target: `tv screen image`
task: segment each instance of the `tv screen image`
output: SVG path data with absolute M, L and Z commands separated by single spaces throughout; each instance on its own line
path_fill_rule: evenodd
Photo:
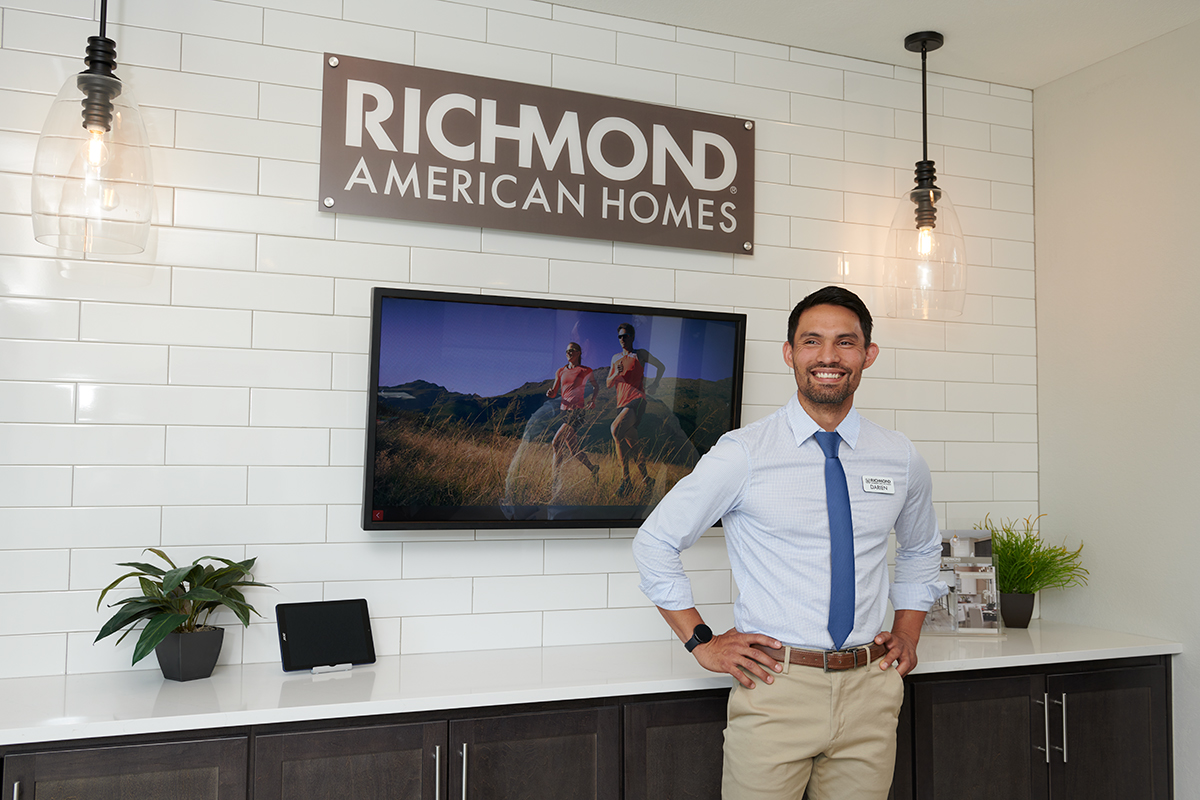
M 373 292 L 363 529 L 638 526 L 658 501 L 725 432 L 739 425 L 745 338 L 745 316 L 738 314 L 377 288 Z

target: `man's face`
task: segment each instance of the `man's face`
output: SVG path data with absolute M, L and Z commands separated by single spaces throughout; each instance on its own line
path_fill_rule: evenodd
M 566 349 L 566 354 L 570 363 L 575 364 L 579 364 L 581 357 L 581 351 L 579 347 L 572 345 Z
M 617 332 L 618 341 L 625 350 L 632 350 L 633 340 L 633 336 L 627 328 L 619 328 Z
M 878 346 L 873 343 L 867 347 L 859 319 L 852 310 L 839 306 L 817 305 L 804 311 L 797 324 L 793 342 L 783 344 L 784 361 L 793 370 L 801 398 L 814 405 L 848 405 L 861 380 L 862 371 L 873 363 L 878 354 Z

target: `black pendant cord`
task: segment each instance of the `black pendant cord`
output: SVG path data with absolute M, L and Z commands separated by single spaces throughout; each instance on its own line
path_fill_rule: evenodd
M 921 49 L 922 79 L 922 120 L 923 142 L 923 160 L 928 161 L 928 141 L 927 118 L 927 97 L 926 68 L 927 46 L 923 43 Z
M 943 45 L 944 38 L 939 32 L 925 31 L 909 35 L 905 40 L 905 49 L 911 52 L 920 52 L 921 56 L 922 84 L 922 160 L 916 163 L 915 180 L 916 186 L 910 193 L 910 198 L 915 205 L 915 222 L 918 230 L 927 230 L 936 227 L 937 203 L 941 196 L 941 191 L 936 185 L 936 171 L 934 163 L 929 160 L 928 145 L 928 102 L 927 79 L 927 53 L 931 50 L 937 50 Z
M 99 36 L 103 38 L 107 36 L 106 35 L 107 0 L 101 0 L 100 5 L 100 19 Z

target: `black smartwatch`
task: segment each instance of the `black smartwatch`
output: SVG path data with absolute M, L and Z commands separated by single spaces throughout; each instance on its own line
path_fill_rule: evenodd
M 692 637 L 685 643 L 685 647 L 690 654 L 696 647 L 712 640 L 713 636 L 712 630 L 706 625 L 702 623 L 696 626 L 693 631 Z

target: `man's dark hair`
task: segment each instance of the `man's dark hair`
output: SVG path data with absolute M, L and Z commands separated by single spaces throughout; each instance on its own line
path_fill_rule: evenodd
M 859 319 L 865 340 L 864 347 L 869 346 L 871 342 L 872 324 L 872 317 L 866 305 L 855 293 L 838 286 L 827 286 L 810 294 L 798 303 L 789 315 L 788 324 L 788 343 L 794 343 L 794 335 L 800 318 L 804 311 L 819 305 L 831 305 L 844 307 L 854 312 Z
M 617 331 L 618 335 L 623 329 L 627 331 L 631 340 L 635 338 L 635 329 L 633 325 L 628 323 L 621 323 L 618 327 Z

